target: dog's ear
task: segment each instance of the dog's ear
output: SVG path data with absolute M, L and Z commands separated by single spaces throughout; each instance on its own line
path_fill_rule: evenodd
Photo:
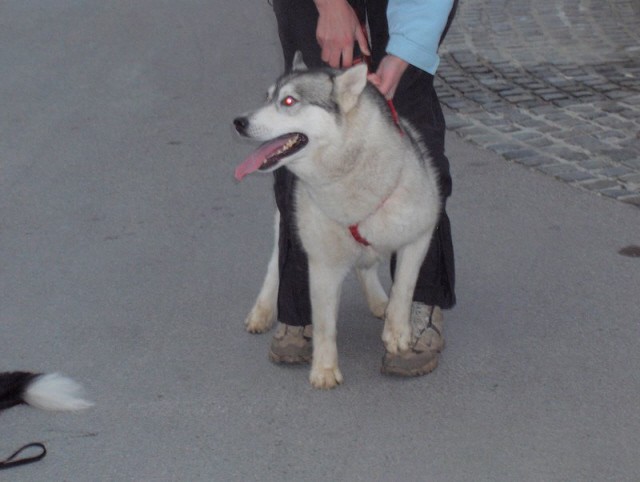
M 335 91 L 337 95 L 337 100 L 344 112 L 348 112 L 355 106 L 360 95 L 366 86 L 368 69 L 366 64 L 362 63 L 352 67 L 341 73 L 335 79 Z
M 301 51 L 297 50 L 294 55 L 292 66 L 292 70 L 297 71 L 304 71 L 308 70 L 308 68 L 303 59 L 303 57 Z

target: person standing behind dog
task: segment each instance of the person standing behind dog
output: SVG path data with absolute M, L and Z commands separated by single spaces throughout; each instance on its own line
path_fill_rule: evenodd
M 451 194 L 452 187 L 448 160 L 444 153 L 445 121 L 433 83 L 439 60 L 437 50 L 454 16 L 458 0 L 272 0 L 285 62 L 285 70 L 290 72 L 295 52 L 300 50 L 308 67 L 330 66 L 334 68 L 349 67 L 363 55 L 370 56 L 372 71 L 368 78 L 388 100 L 392 98 L 397 112 L 420 132 L 438 170 L 443 206 L 441 217 L 419 275 L 411 311 L 411 321 L 414 333 L 410 351 L 395 355 L 385 353 L 381 369 L 383 373 L 405 376 L 414 376 L 429 373 L 437 366 L 439 354 L 444 346 L 442 310 L 455 306 L 455 278 L 453 249 L 450 222 L 443 205 Z M 312 353 L 312 332 L 307 259 L 296 233 L 293 196 L 296 179 L 286 168 L 274 171 L 274 187 L 277 206 L 281 215 L 279 257 L 280 283 L 278 297 L 278 325 L 271 343 L 269 358 L 276 363 L 309 363 Z M 392 274 L 396 262 L 392 256 L 391 268 Z M 368 25 L 368 39 L 362 26 Z

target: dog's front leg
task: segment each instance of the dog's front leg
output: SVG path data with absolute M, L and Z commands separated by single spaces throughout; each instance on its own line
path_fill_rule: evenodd
M 337 331 L 336 327 L 338 307 L 342 283 L 347 271 L 338 267 L 327 267 L 326 261 L 315 262 L 310 259 L 309 264 L 310 293 L 311 297 L 313 332 L 313 357 L 310 375 L 310 382 L 314 388 L 329 389 L 341 383 L 343 378 L 338 366 L 338 358 L 336 340 Z
M 388 305 L 382 339 L 388 352 L 393 354 L 408 350 L 411 339 L 410 313 L 412 300 L 419 271 L 427 251 L 431 236 L 431 231 L 428 236 L 424 235 L 414 242 L 403 247 L 397 253 L 397 261 L 393 285 L 392 286 L 390 300 Z
M 276 208 L 274 219 L 274 245 L 263 284 L 256 301 L 245 321 L 246 330 L 251 333 L 262 333 L 268 331 L 272 326 L 277 316 L 277 298 L 279 283 L 279 268 L 278 264 L 279 252 L 279 243 L 280 213 Z

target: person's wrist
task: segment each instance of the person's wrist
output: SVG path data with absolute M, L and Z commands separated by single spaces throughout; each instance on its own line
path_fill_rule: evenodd
M 393 63 L 402 68 L 403 70 L 407 68 L 409 64 L 407 61 L 393 54 L 387 54 L 387 55 Z
M 335 7 L 342 4 L 346 3 L 346 0 L 314 0 L 314 5 L 315 3 L 317 10 Z

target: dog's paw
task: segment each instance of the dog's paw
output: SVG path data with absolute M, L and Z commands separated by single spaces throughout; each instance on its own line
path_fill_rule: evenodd
M 310 382 L 313 387 L 317 389 L 332 389 L 343 382 L 343 377 L 338 367 L 337 366 L 333 368 L 328 368 L 312 367 L 310 375 Z
M 263 333 L 271 329 L 276 319 L 276 311 L 273 307 L 266 303 L 257 302 L 245 320 L 245 327 L 248 332 L 253 334 Z
M 381 300 L 369 302 L 369 308 L 374 317 L 381 319 L 384 319 L 388 303 L 388 299 Z
M 386 323 L 382 335 L 382 340 L 388 353 L 395 354 L 406 351 L 409 349 L 411 338 L 411 333 L 410 329 L 403 329 L 391 328 L 388 323 Z

